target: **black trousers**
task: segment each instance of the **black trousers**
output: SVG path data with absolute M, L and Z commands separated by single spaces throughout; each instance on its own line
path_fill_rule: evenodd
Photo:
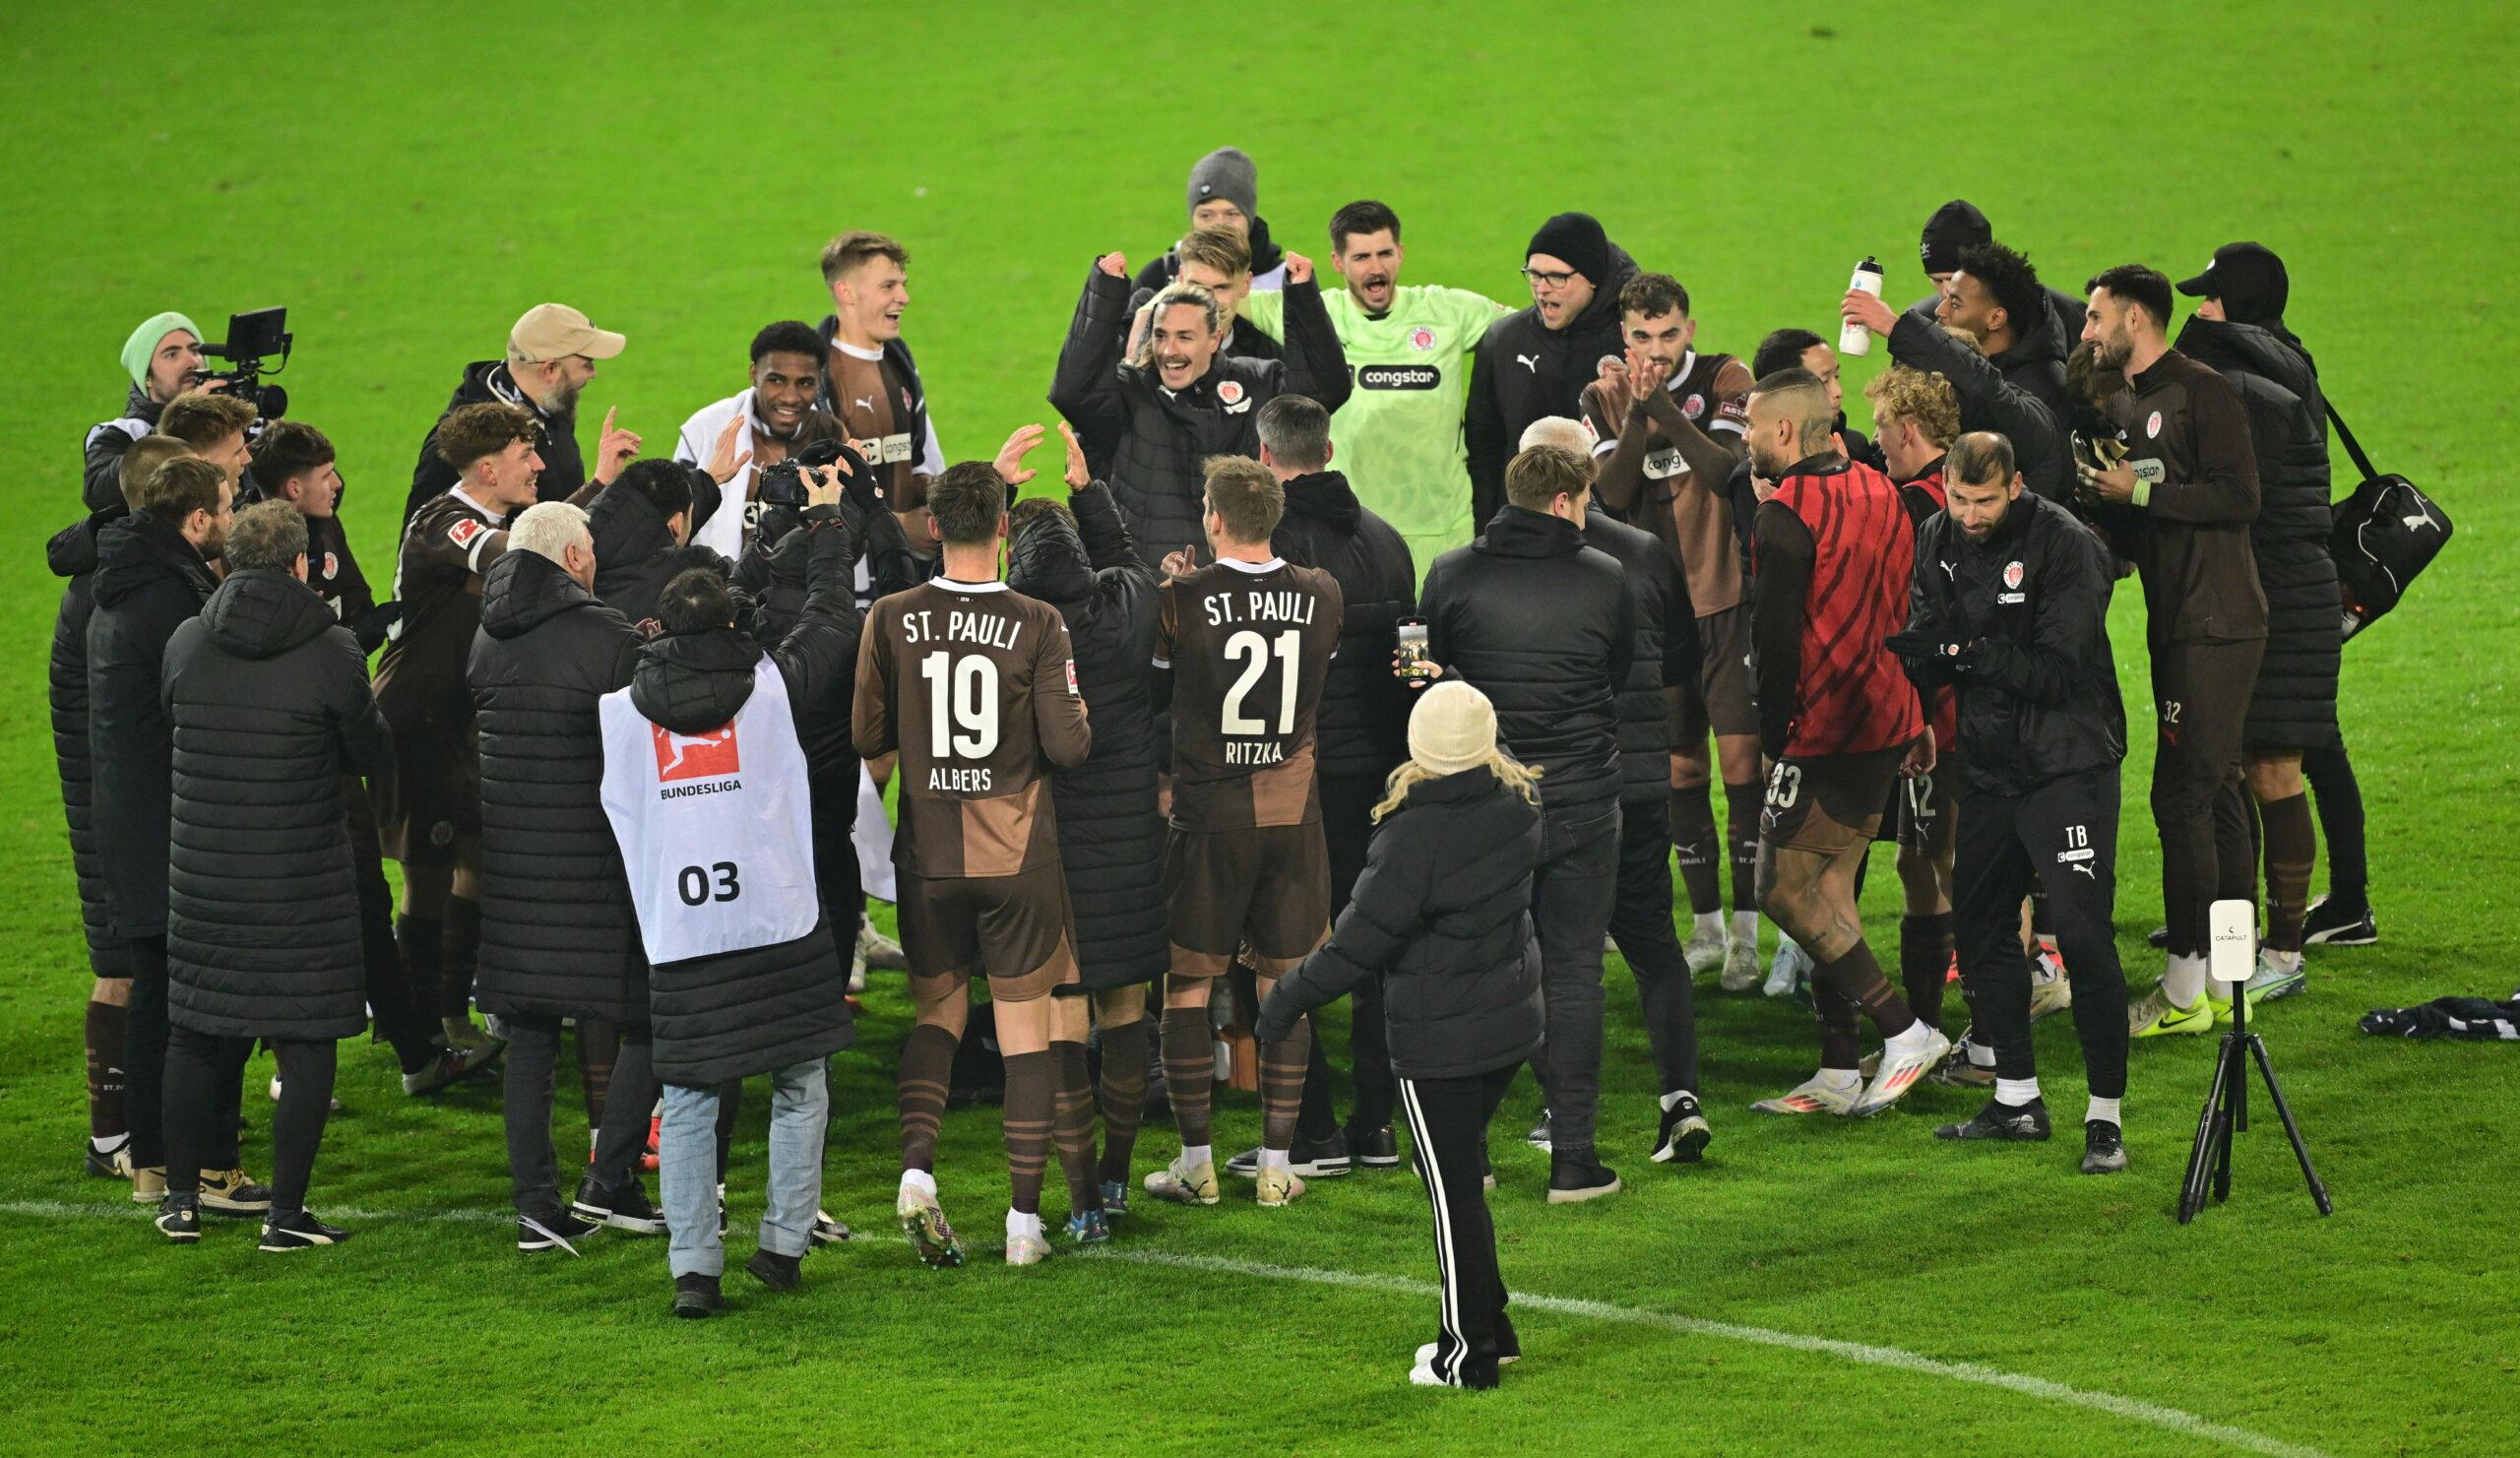
M 346 775 L 342 781 L 349 835 L 354 883 L 359 903 L 366 999 L 370 1007 L 375 1037 L 393 1046 L 403 1073 L 420 1072 L 435 1056 L 439 1031 L 434 1013 L 434 986 L 424 993 L 415 991 L 395 933 L 393 892 L 382 871 L 382 855 L 371 803 L 359 779 Z
M 1484 1197 L 1481 1151 L 1488 1124 L 1518 1070 L 1511 1065 L 1482 1074 L 1456 1078 L 1398 1080 L 1399 1102 L 1410 1127 L 1414 1159 L 1430 1200 L 1441 1292 L 1439 1329 L 1432 1366 L 1448 1384 L 1472 1388 L 1495 1387 L 1500 1358 L 1519 1356 L 1519 1346 L 1506 1308 L 1508 1298 L 1498 1266 L 1493 1226 Z
M 1604 946 L 1615 901 L 1621 842 L 1619 805 L 1614 800 L 1558 810 L 1543 804 L 1543 856 L 1536 870 L 1532 911 L 1542 954 L 1545 1030 L 1544 1057 L 1537 1061 L 1549 1109 L 1553 1155 L 1583 1154 L 1595 1146 L 1604 1022 Z
M 136 1169 L 158 1169 L 166 1164 L 163 1116 L 163 1094 L 169 1036 L 167 939 L 161 936 L 132 938 L 128 944 L 132 985 L 126 1014 L 124 1061 L 126 1114 L 132 1161 Z
M 1608 932 L 1633 974 L 1662 1093 L 1696 1089 L 1698 1076 L 1693 985 L 1675 928 L 1668 796 L 1658 792 L 1653 800 L 1622 803 L 1616 887 Z
M 1998 1077 L 2020 1079 L 2035 1076 L 2030 1020 L 2030 972 L 2019 941 L 2019 908 L 2036 875 L 2044 883 L 2072 992 L 2072 1014 L 2084 1054 L 2089 1092 L 2097 1098 L 2120 1098 L 2124 1094 L 2128 1053 L 2125 983 L 2117 953 L 2112 922 L 2119 782 L 2116 765 L 2050 782 L 2018 796 L 1968 789 L 1957 821 L 1954 897 L 1955 932 L 1965 994 L 1970 1002 L 1978 1036 L 1994 1047 Z
M 197 1195 L 202 1170 L 224 1171 L 237 1164 L 234 1115 L 220 1109 L 220 1091 L 237 1089 L 256 1041 L 249 1038 L 221 1038 L 177 1026 L 170 1035 L 164 1090 L 168 1193 Z M 284 1088 L 272 1119 L 274 1173 L 271 1216 L 303 1210 L 312 1167 L 327 1122 L 336 1080 L 338 1046 L 335 1042 L 284 1041 L 271 1044 Z
M 550 1016 L 502 1019 L 509 1035 L 503 1069 L 503 1109 L 514 1203 L 518 1213 L 548 1221 L 562 1206 L 556 1152 L 551 1135 L 557 1061 L 562 1040 L 561 1019 Z M 621 1026 L 620 1047 L 596 1143 L 593 1173 L 608 1188 L 619 1188 L 637 1178 L 650 1118 L 662 1089 L 653 1071 L 651 1039 L 646 1027 Z
M 1351 995 L 1351 1062 L 1354 1101 L 1348 1126 L 1361 1133 L 1378 1130 L 1393 1123 L 1396 1093 L 1383 1017 L 1379 977 L 1358 983 Z M 1369 810 L 1381 798 L 1381 779 L 1326 778 L 1321 787 L 1322 822 L 1330 871 L 1333 920 L 1348 907 L 1355 880 L 1361 874 L 1373 831 Z M 1330 1066 L 1316 1019 L 1299 1107 L 1297 1136 L 1308 1141 L 1327 1140 L 1339 1125 L 1330 1086 Z
M 2156 701 L 2157 752 L 2149 801 L 2162 845 L 2164 907 L 2171 954 L 2202 956 L 2209 948 L 2210 904 L 2224 897 L 2254 900 L 2256 865 L 2252 804 L 2240 773 L 2241 739 L 2265 645 L 2255 642 L 2186 642 L 2152 647 L 2152 682 Z
M 2301 766 L 2313 792 L 2327 860 L 2329 896 L 2346 909 L 2367 909 L 2368 888 L 2363 800 L 2350 756 L 2341 733 L 2331 746 L 2305 752 Z

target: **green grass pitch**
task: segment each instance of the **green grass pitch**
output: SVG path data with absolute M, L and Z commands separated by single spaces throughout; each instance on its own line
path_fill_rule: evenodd
M 903 8 L 16 5 L 0 15 L 8 87 L 0 258 L 12 364 L 0 469 L 14 546 L 0 557 L 0 1452 L 190 1450 L 1702 1452 L 2509 1452 L 2520 1447 L 2518 1059 L 2507 1048 L 2387 1045 L 2353 1032 L 2362 1010 L 2515 983 L 2514 525 L 2495 456 L 2513 433 L 2510 201 L 2520 104 L 2510 12 L 2493 4 L 1944 5 L 1237 8 L 945 4 Z M 1408 1389 L 1408 1354 L 1434 1324 L 1423 1197 L 1407 1174 L 1329 1180 L 1291 1212 L 1147 1210 L 1105 1257 L 930 1274 L 891 1236 L 892 1060 L 908 1019 L 898 983 L 878 982 L 856 1049 L 837 1059 L 827 1202 L 862 1238 L 810 1261 L 803 1294 L 773 1300 L 735 1274 L 725 1320 L 670 1322 L 662 1244 L 603 1236 L 577 1262 L 516 1255 L 492 1088 L 409 1103 L 384 1056 L 352 1046 L 314 1189 L 319 1211 L 366 1211 L 347 1249 L 278 1262 L 222 1224 L 194 1251 L 166 1250 L 113 1186 L 77 1176 L 84 964 L 45 723 L 42 658 L 57 593 L 37 547 L 77 512 L 76 440 L 121 402 L 114 352 L 140 317 L 289 305 L 293 410 L 340 442 L 355 543 L 379 579 L 414 448 L 457 376 L 532 302 L 565 299 L 631 339 L 587 396 L 664 450 L 685 412 L 736 389 L 755 328 L 823 311 L 815 250 L 846 225 L 893 230 L 914 250 L 910 325 L 949 452 L 981 457 L 1043 406 L 1053 356 L 1093 254 L 1150 255 L 1178 232 L 1187 163 L 1228 142 L 1260 159 L 1262 212 L 1288 246 L 1317 255 L 1336 205 L 1378 195 L 1407 220 L 1407 278 L 1511 295 L 1528 231 L 1554 210 L 1590 209 L 1640 261 L 1685 279 L 1709 347 L 1744 351 L 1771 326 L 1830 327 L 1850 263 L 1878 252 L 1901 302 L 1923 290 L 1911 248 L 1935 204 L 1967 195 L 2062 286 L 2129 258 L 2186 274 L 2236 236 L 2278 247 L 2329 390 L 2381 460 L 2437 492 L 2461 533 L 2403 611 L 2349 648 L 2343 716 L 2368 793 L 2381 947 L 2311 954 L 2309 991 L 2262 1020 L 2338 1209 L 2317 1219 L 2271 1122 L 2241 1137 L 2236 1198 L 2183 1230 L 2170 1216 L 2209 1059 L 2201 1040 L 2135 1049 L 2124 1178 L 2077 1179 L 2069 1140 L 2026 1152 L 1940 1148 L 1927 1131 L 1976 1098 L 1929 1087 L 1878 1121 L 1761 1121 L 1745 1106 L 1808 1071 L 1807 1018 L 1760 998 L 1702 998 L 1711 1162 L 1676 1173 L 1648 1164 L 1650 1071 L 1623 967 L 1612 961 L 1605 1150 L 1633 1192 L 1551 1211 L 1520 1094 L 1501 1116 L 1496 1220 L 1529 1358 L 1486 1397 Z M 947 1210 L 986 1242 L 1004 1206 L 993 1114 L 951 1116 L 940 1173 Z M 2159 917 L 2142 744 L 2127 764 L 2120 931 L 2138 988 L 2159 964 L 2140 939 Z M 2071 1031 L 2057 1018 L 2038 1038 L 2063 1125 L 2080 1102 Z M 759 1108 L 737 1149 L 735 1261 L 758 1212 Z M 2123 591 L 2112 626 L 2131 702 L 2144 703 L 2139 602 Z M 1219 1145 L 1250 1143 L 1256 1108 L 1226 1100 Z M 1875 938 L 1895 936 L 1894 877 L 1873 877 Z M 268 1170 L 259 1094 L 247 1161 Z

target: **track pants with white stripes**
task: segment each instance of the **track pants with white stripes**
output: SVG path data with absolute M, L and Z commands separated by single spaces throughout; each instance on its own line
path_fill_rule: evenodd
M 1507 1296 L 1498 1268 L 1494 1233 L 1483 1195 L 1482 1147 L 1487 1126 L 1520 1066 L 1510 1065 L 1482 1074 L 1457 1078 L 1398 1079 L 1399 1103 L 1411 1130 L 1414 1157 L 1430 1198 L 1441 1290 L 1440 1327 L 1431 1367 L 1446 1384 L 1470 1388 L 1495 1387 L 1500 1358 L 1519 1357 L 1519 1347 L 1506 1309 Z

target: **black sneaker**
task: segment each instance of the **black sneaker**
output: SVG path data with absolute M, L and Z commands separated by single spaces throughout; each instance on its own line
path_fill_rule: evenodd
M 2302 932 L 2304 945 L 2362 946 L 2374 944 L 2379 940 L 2375 919 L 2367 903 L 2358 909 L 2338 903 L 2331 897 L 2323 895 L 2310 903 L 2303 923 Z
M 1526 1140 L 1532 1147 L 1544 1151 L 1551 1150 L 1551 1139 L 1550 1122 L 1548 1109 L 1543 1109 L 1538 1119 L 1527 1134 Z
M 536 1253 L 557 1248 L 578 1254 L 574 1242 L 591 1236 L 602 1228 L 598 1224 L 582 1219 L 569 1211 L 553 1211 L 542 1216 L 519 1216 L 517 1247 L 523 1253 Z
M 346 1243 L 351 1236 L 350 1231 L 325 1224 L 304 1210 L 276 1214 L 264 1224 L 259 1248 L 267 1252 L 283 1252 Z
M 606 1187 L 591 1173 L 583 1177 L 570 1208 L 575 1214 L 594 1223 L 638 1235 L 657 1235 L 665 1233 L 666 1223 L 662 1215 L 648 1199 L 636 1178 L 619 1187 Z
M 1700 1161 L 1711 1138 L 1711 1130 L 1693 1094 L 1681 1092 L 1670 1096 L 1668 1106 L 1662 1109 L 1660 1130 L 1650 1157 L 1655 1163 L 1695 1163 Z
M 133 1169 L 128 1140 L 110 1151 L 99 1152 L 92 1141 L 85 1143 L 84 1173 L 87 1176 L 131 1181 Z
M 1591 1148 L 1553 1152 L 1547 1197 L 1549 1204 L 1578 1203 L 1620 1192 L 1621 1184 L 1614 1172 L 1600 1164 Z
M 844 1242 L 852 1238 L 853 1233 L 847 1224 L 831 1216 L 828 1212 L 818 1210 L 814 1222 L 809 1230 L 809 1245 Z
M 675 1278 L 671 1309 L 674 1316 L 687 1319 L 704 1319 L 723 1309 L 724 1305 L 720 1278 L 692 1272 Z
M 1304 1178 L 1335 1177 L 1350 1173 L 1351 1157 L 1345 1131 L 1337 1129 L 1325 1140 L 1311 1140 L 1298 1135 L 1290 1148 L 1290 1169 Z M 1226 1162 L 1226 1173 L 1241 1178 L 1256 1178 L 1260 1150 L 1253 1148 L 1234 1155 Z
M 757 1250 L 746 1265 L 746 1271 L 770 1289 L 777 1292 L 788 1292 L 797 1289 L 801 1282 L 800 1257 L 786 1255 L 763 1248 Z
M 1402 1163 L 1393 1127 L 1387 1124 L 1372 1130 L 1346 1129 L 1345 1134 L 1354 1165 L 1369 1170 L 1398 1169 Z
M 221 1172 L 203 1171 L 201 1176 L 199 1200 L 202 1208 L 213 1213 L 235 1216 L 249 1215 L 268 1216 L 274 1194 L 270 1187 L 256 1182 L 240 1168 Z
M 402 1075 L 402 1087 L 407 1096 L 418 1097 L 432 1095 L 466 1081 L 496 1061 L 505 1045 L 494 1044 L 455 1049 L 440 1046 L 434 1048 L 430 1061 L 421 1068 Z
M 2169 943 L 2169 928 L 2165 925 L 2155 928 L 2147 934 L 2146 940 L 2148 945 L 2155 949 L 2166 949 Z
M 2031 1142 L 2048 1140 L 2051 1134 L 2050 1120 L 2043 1100 L 2035 1099 L 2026 1105 L 2008 1107 L 1991 1099 L 1968 1122 L 1940 1125 L 1934 1131 L 1936 1138 L 1948 1140 L 1988 1140 L 2008 1142 Z
M 201 1236 L 201 1220 L 197 1201 L 191 1197 L 169 1195 L 162 1202 L 154 1223 L 164 1237 L 171 1242 L 180 1244 L 197 1243 Z
M 2124 1171 L 2128 1164 L 2119 1125 L 2110 1121 L 2094 1119 L 2086 1122 L 2086 1151 L 2080 1165 L 2080 1173 L 2087 1174 L 2112 1173 Z

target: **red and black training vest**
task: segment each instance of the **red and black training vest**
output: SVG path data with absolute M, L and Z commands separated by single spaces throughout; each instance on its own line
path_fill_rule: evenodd
M 1802 522 L 1814 542 L 1813 566 L 1806 595 L 1796 698 L 1786 753 L 1798 757 L 1873 752 L 1912 741 L 1923 728 L 1918 697 L 1900 662 L 1884 644 L 1907 620 L 1916 532 L 1899 490 L 1877 470 L 1851 462 L 1842 471 L 1788 476 L 1773 495 Z

